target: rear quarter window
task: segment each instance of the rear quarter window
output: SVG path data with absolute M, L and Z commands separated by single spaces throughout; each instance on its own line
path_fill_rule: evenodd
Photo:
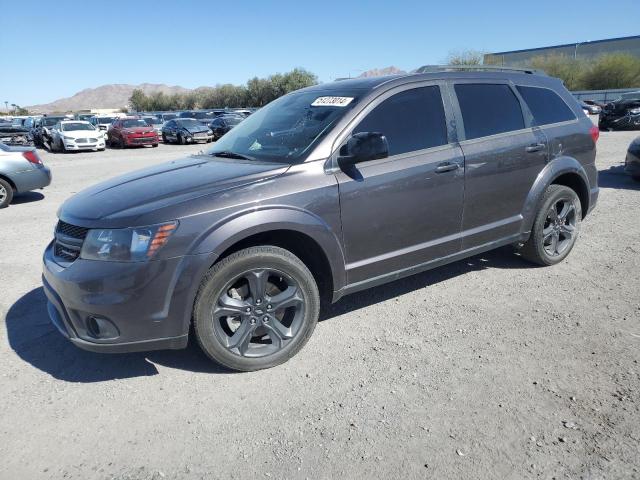
M 465 129 L 466 139 L 472 139 L 519 130 L 525 128 L 524 118 L 519 100 L 509 86 L 505 84 L 456 84 L 455 89 L 462 115 Z
M 524 86 L 517 86 L 518 91 L 525 101 L 534 117 L 537 125 L 544 125 L 568 121 L 576 119 L 575 114 L 559 95 L 552 90 L 547 88 Z

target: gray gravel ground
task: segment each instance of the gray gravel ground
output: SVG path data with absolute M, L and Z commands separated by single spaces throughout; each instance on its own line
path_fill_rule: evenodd
M 58 155 L 41 154 L 54 173 L 54 183 L 42 192 L 19 197 L 8 209 L 0 211 L 0 315 L 6 327 L 0 330 L 0 479 L 312 478 L 488 478 L 576 478 L 595 479 L 640 478 L 640 185 L 623 174 L 621 164 L 634 132 L 602 133 L 598 147 L 601 193 L 598 209 L 584 222 L 580 240 L 566 262 L 552 268 L 533 268 L 506 248 L 345 298 L 326 312 L 308 346 L 288 364 L 267 371 L 231 375 L 210 364 L 194 345 L 183 351 L 108 356 L 84 352 L 67 343 L 48 322 L 40 279 L 40 255 L 52 235 L 57 207 L 71 194 L 102 179 L 200 149 L 194 146 Z

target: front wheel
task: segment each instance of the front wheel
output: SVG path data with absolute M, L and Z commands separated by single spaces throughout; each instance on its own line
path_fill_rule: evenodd
M 530 237 L 521 250 L 522 256 L 531 262 L 546 266 L 554 265 L 565 259 L 574 246 L 578 236 L 582 217 L 581 204 L 576 192 L 567 186 L 553 184 L 548 187 L 542 200 L 540 208 L 536 216 Z
M 231 369 L 239 371 L 252 371 L 272 367 L 285 362 L 296 354 L 308 341 L 317 323 L 320 303 L 318 289 L 313 276 L 303 262 L 289 251 L 273 246 L 259 246 L 238 251 L 213 266 L 203 280 L 196 299 L 193 318 L 196 337 L 203 351 L 213 360 Z

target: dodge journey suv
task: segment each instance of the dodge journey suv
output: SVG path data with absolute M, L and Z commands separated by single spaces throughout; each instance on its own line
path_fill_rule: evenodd
M 78 193 L 61 205 L 55 237 L 45 251 L 43 280 L 51 319 L 60 332 L 81 348 L 102 352 L 184 348 L 191 333 L 208 357 L 231 369 L 249 371 L 278 365 L 296 354 L 308 341 L 316 325 L 321 303 L 508 244 L 520 248 L 522 257 L 542 265 L 554 265 L 566 258 L 577 240 L 582 219 L 594 208 L 598 195 L 595 147 L 599 132 L 559 80 L 529 71 L 441 68 L 407 75 L 339 81 L 307 88 L 285 95 L 250 116 L 205 152 L 124 175 Z

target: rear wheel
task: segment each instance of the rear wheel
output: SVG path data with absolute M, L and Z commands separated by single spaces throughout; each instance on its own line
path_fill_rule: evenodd
M 4 179 L 0 178 L 0 208 L 6 208 L 11 202 L 14 194 L 12 186 Z
M 267 368 L 283 363 L 296 354 L 308 341 L 317 323 L 320 302 L 318 288 L 312 275 L 303 262 L 290 252 L 281 248 L 270 246 L 259 246 L 238 251 L 213 266 L 203 280 L 196 299 L 194 310 L 194 324 L 196 337 L 203 351 L 213 360 L 233 370 L 250 371 Z
M 183 145 L 185 143 L 183 138 L 181 134 L 179 133 L 178 132 L 176 139 L 177 137 L 177 143 L 181 145 Z
M 546 266 L 557 264 L 566 258 L 575 244 L 579 233 L 582 216 L 580 200 L 574 190 L 562 185 L 550 185 L 546 191 L 542 200 L 541 206 L 536 216 L 530 237 L 521 250 L 523 257 L 535 263 Z
M 164 144 L 168 143 L 166 135 L 163 132 L 162 134 L 162 139 L 163 143 L 166 143 Z

